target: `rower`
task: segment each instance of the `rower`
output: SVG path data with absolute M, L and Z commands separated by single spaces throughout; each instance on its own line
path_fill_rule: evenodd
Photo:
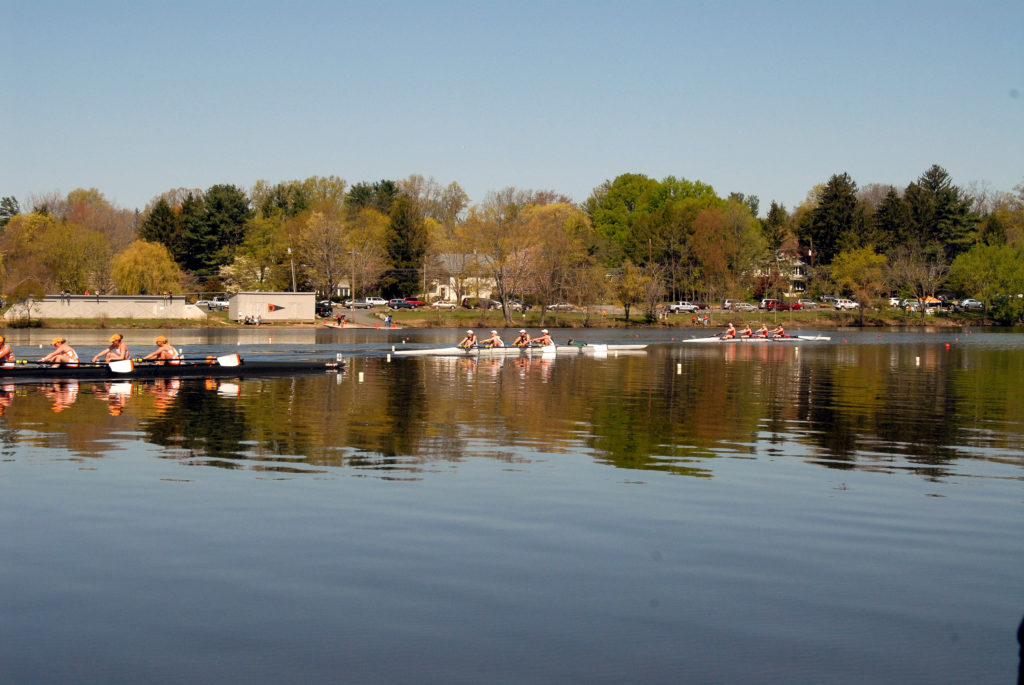
M 540 336 L 533 339 L 533 343 L 537 346 L 543 347 L 546 346 L 554 346 L 554 343 L 547 329 L 543 329 Z
M 480 342 L 483 347 L 494 348 L 501 348 L 505 346 L 503 340 L 499 336 L 497 330 L 490 330 L 490 337 Z
M 723 333 L 721 337 L 727 339 L 732 339 L 736 338 L 736 329 L 731 321 L 728 325 L 727 330 Z
M 463 349 L 469 349 L 473 347 L 477 346 L 478 342 L 477 338 L 472 330 L 467 330 L 466 335 L 463 340 L 456 346 Z
M 753 337 L 753 332 L 748 322 L 742 332 L 742 337 L 747 338 Z
M 124 343 L 122 334 L 116 333 L 109 340 L 110 344 L 108 348 L 100 352 L 92 358 L 92 362 L 98 362 L 102 356 L 105 363 L 113 361 L 123 360 L 129 358 L 129 351 L 126 343 Z
M 51 344 L 55 347 L 54 351 L 39 359 L 38 362 L 52 362 L 55 366 L 62 364 L 71 367 L 77 367 L 79 363 L 79 358 L 76 352 L 67 342 L 65 338 L 59 336 L 54 338 Z
M 169 344 L 168 340 L 165 336 L 159 335 L 154 341 L 158 348 L 142 359 L 145 361 L 154 360 L 161 364 L 166 364 L 177 365 L 181 364 L 181 355 L 174 347 Z
M 772 332 L 773 337 L 788 337 L 786 333 L 782 324 L 780 323 Z
M 769 337 L 769 331 L 766 324 L 762 323 L 761 327 L 757 332 L 759 336 L 765 338 Z
M 16 363 L 15 355 L 11 347 L 7 344 L 4 336 L 0 335 L 0 365 L 4 368 L 13 368 Z
M 517 347 L 528 347 L 531 342 L 531 338 L 525 329 L 521 329 L 518 336 L 513 344 Z

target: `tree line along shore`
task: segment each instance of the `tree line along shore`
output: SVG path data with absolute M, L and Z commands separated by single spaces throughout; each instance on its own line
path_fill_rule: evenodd
M 445 185 L 420 176 L 351 185 L 335 175 L 274 183 L 260 181 L 247 191 L 230 184 L 163 191 L 141 210 L 118 209 L 96 188 L 31 197 L 23 204 L 11 196 L 0 198 L 0 278 L 7 302 L 22 302 L 55 291 L 137 294 L 313 290 L 325 297 L 366 296 L 435 298 L 489 297 L 506 304 L 515 298 L 532 304 L 543 322 L 550 316 L 573 325 L 619 325 L 617 317 L 568 316 L 548 310 L 553 303 L 609 302 L 622 311 L 622 325 L 668 325 L 658 314 L 666 301 L 686 300 L 716 303 L 727 297 L 750 301 L 834 295 L 859 301 L 856 323 L 918 324 L 915 318 L 886 310 L 889 296 L 974 298 L 984 304 L 979 323 L 1019 324 L 1024 310 L 1024 186 L 1001 192 L 979 185 L 958 187 L 946 170 L 935 164 L 904 187 L 871 183 L 860 187 L 847 173 L 837 173 L 808 191 L 806 201 L 791 209 L 772 201 L 762 217 L 759 197 L 739 191 L 722 195 L 706 183 L 669 176 L 660 180 L 629 172 L 599 184 L 581 204 L 552 190 L 501 189 L 473 204 L 456 181 Z M 448 318 L 397 312 L 395 322 L 421 320 L 423 325 L 444 325 Z M 500 322 L 517 326 L 516 312 L 502 306 Z M 819 311 L 811 319 L 821 326 L 833 320 Z M 927 317 L 957 325 L 957 315 Z

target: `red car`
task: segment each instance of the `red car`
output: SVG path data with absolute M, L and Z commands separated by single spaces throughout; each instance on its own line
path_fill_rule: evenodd
M 770 301 L 768 305 L 768 309 L 774 311 L 794 311 L 803 309 L 803 306 L 798 302 L 794 302 L 790 303 L 777 301 Z
M 408 302 L 414 306 L 414 307 L 418 307 L 425 306 L 426 302 L 419 300 L 415 298 L 408 297 L 403 299 Z

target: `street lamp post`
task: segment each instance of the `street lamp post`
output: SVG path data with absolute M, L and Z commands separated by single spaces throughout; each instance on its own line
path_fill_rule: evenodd
M 350 299 L 350 319 L 354 319 L 354 306 L 356 291 L 356 259 L 357 251 L 350 251 L 352 265 L 351 266 Z
M 292 293 L 297 292 L 294 259 L 292 255 L 292 249 L 290 246 L 286 249 L 289 256 L 291 269 Z

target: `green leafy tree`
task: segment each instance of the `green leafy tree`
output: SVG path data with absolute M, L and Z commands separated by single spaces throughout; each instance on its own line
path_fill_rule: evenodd
M 234 251 L 243 241 L 246 223 L 253 215 L 247 195 L 235 185 L 213 185 L 204 195 L 206 215 L 205 219 L 207 232 L 213 238 L 214 252 L 211 256 L 212 262 L 217 265 L 230 263 L 233 259 Z
M 889 251 L 898 246 L 908 244 L 913 240 L 914 244 L 919 244 L 915 236 L 911 237 L 911 228 L 910 211 L 908 206 L 899 195 L 895 188 L 890 188 L 888 192 L 878 205 L 872 219 L 878 248 L 885 252 Z
M 420 291 L 421 277 L 428 241 L 428 237 L 424 221 L 412 200 L 407 195 L 399 195 L 393 202 L 389 216 L 390 222 L 386 237 L 385 246 L 391 265 L 382 278 L 382 285 L 385 295 L 393 297 L 406 296 Z
M 904 194 L 904 198 L 908 205 L 913 233 L 921 245 L 937 244 L 941 246 L 947 259 L 951 259 L 970 247 L 974 240 L 977 218 L 971 210 L 972 200 L 953 184 L 947 171 L 938 165 L 934 165 L 915 182 L 909 185 Z
M 790 227 L 789 229 L 790 218 L 784 206 L 772 201 L 766 218 L 764 222 L 764 235 L 767 245 L 767 249 L 774 254 L 780 250 L 790 234 Z
M 865 309 L 886 289 L 886 257 L 875 252 L 872 248 L 864 247 L 844 251 L 838 254 L 833 261 L 830 270 L 831 279 L 840 287 L 851 292 L 860 305 L 860 326 L 864 324 Z
M 179 218 L 181 226 L 181 241 L 182 249 L 180 262 L 185 269 L 201 276 L 211 277 L 217 264 L 215 255 L 218 247 L 217 237 L 213 232 L 206 220 L 205 202 L 202 195 L 189 193 L 183 200 L 180 207 Z
M 353 185 L 346 194 L 345 203 L 353 213 L 363 208 L 372 208 L 384 214 L 390 214 L 392 205 L 401 193 L 398 183 L 387 179 L 371 184 L 363 182 Z
M 1024 292 L 1024 250 L 1007 244 L 988 245 L 980 244 L 957 256 L 951 265 L 948 280 L 949 285 L 957 291 L 976 298 L 985 304 L 985 310 L 1001 323 L 1011 323 L 1020 319 L 1020 308 L 1023 301 L 1017 295 Z
M 0 199 L 0 228 L 5 227 L 12 218 L 20 213 L 20 207 L 18 201 L 13 196 L 5 196 Z
M 144 241 L 163 244 L 176 259 L 182 259 L 185 255 L 181 217 L 170 205 L 166 199 L 161 197 L 151 209 L 139 228 L 138 237 Z
M 113 281 L 118 292 L 122 294 L 158 294 L 168 291 L 180 291 L 181 273 L 166 247 L 160 244 L 139 240 L 134 242 L 123 251 L 114 256 L 111 269 Z
M 864 216 L 858 205 L 856 184 L 847 173 L 832 176 L 819 194 L 817 205 L 805 216 L 800 228 L 800 239 L 818 254 L 818 262 L 828 265 L 845 245 L 857 242 L 864 229 Z

